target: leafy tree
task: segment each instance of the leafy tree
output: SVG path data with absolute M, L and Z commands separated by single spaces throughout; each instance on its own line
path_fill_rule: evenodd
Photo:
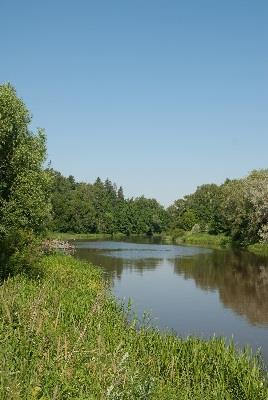
M 186 197 L 183 199 L 179 199 L 175 201 L 173 205 L 168 208 L 168 212 L 170 223 L 170 227 L 172 230 L 177 229 L 181 229 L 187 231 L 191 230 L 193 226 L 199 222 L 198 218 L 194 209 L 190 207 L 189 203 Z
M 252 171 L 250 175 L 244 180 L 246 195 L 248 199 L 252 206 L 252 211 L 250 215 L 250 221 L 252 226 L 255 226 L 255 235 L 264 242 L 268 244 L 268 170 Z
M 238 180 L 229 181 L 223 185 L 222 218 L 224 222 L 226 231 L 234 241 L 244 245 L 257 242 L 260 240 L 267 241 L 266 236 L 268 220 L 268 174 L 267 170 L 262 170 L 258 171 L 254 171 L 245 178 Z
M 249 215 L 251 206 L 246 196 L 245 189 L 244 185 L 242 180 L 232 180 L 227 183 L 223 185 L 222 189 L 223 197 L 223 201 L 221 207 L 221 212 L 224 228 L 225 233 L 232 238 L 233 241 L 244 245 L 248 244 L 252 235 L 252 228 L 250 224 L 250 220 Z
M 17 97 L 15 89 L 10 84 L 0 85 L 0 210 L 0 242 L 1 260 L 4 265 L 19 257 L 21 265 L 29 263 L 29 249 L 28 245 L 33 242 L 34 238 L 44 232 L 49 218 L 51 208 L 50 203 L 50 175 L 42 168 L 46 157 L 46 144 L 44 131 L 39 129 L 35 135 L 29 130 L 30 114 L 22 100 Z M 22 255 L 27 253 L 27 257 Z
M 47 172 L 53 177 L 52 195 L 53 221 L 52 219 L 50 228 L 53 230 L 56 230 L 60 232 L 72 231 L 71 226 L 71 211 L 73 207 L 72 205 L 74 195 L 77 185 L 73 177 L 69 177 L 67 178 L 63 176 L 58 172 L 52 169 Z
M 122 186 L 119 188 L 108 179 L 104 182 L 98 177 L 94 184 L 84 183 L 74 183 L 70 186 L 70 179 L 64 177 L 58 172 L 51 170 L 51 172 L 55 178 L 54 182 L 52 199 L 53 209 L 53 216 L 52 229 L 65 232 L 70 231 L 76 232 L 109 233 L 121 232 L 128 235 L 133 234 L 147 234 L 149 235 L 163 231 L 167 225 L 167 214 L 163 207 L 154 199 L 147 199 L 143 196 L 135 199 L 125 199 Z
M 177 229 L 192 230 L 196 223 L 202 231 L 215 234 L 223 233 L 229 236 L 233 242 L 245 246 L 259 241 L 268 242 L 268 170 L 254 171 L 245 178 L 233 180 L 227 179 L 223 185 L 207 184 L 198 187 L 194 193 L 186 196 L 182 199 L 176 200 L 172 206 L 167 209 L 170 218 L 170 227 L 173 231 Z
M 220 207 L 222 199 L 221 193 L 221 189 L 218 185 L 214 184 L 205 184 L 198 187 L 196 191 L 192 194 L 185 197 L 188 206 L 194 213 L 202 230 L 206 231 L 210 233 L 218 233 L 222 231 L 221 222 Z
M 127 223 L 128 229 L 130 229 L 131 233 L 138 234 L 144 234 L 151 235 L 155 233 L 159 233 L 165 229 L 167 225 L 167 214 L 164 208 L 154 199 L 148 199 L 143 196 L 134 199 L 130 199 L 127 203 L 127 219 L 128 217 Z

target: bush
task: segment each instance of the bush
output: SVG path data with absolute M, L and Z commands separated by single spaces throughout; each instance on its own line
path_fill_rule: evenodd
M 177 228 L 171 231 L 172 240 L 173 239 L 177 239 L 175 238 L 183 237 L 185 235 L 186 231 L 182 229 L 178 228 Z
M 31 231 L 22 230 L 18 230 L 6 237 L 4 241 L 1 242 L 0 249 L 1 254 L 0 277 L 1 280 L 10 275 L 23 271 L 32 274 L 35 269 L 34 266 L 38 265 L 38 260 L 41 255 L 41 240 Z

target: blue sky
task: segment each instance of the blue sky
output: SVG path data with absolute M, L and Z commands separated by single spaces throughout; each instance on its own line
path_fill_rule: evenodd
M 180 0 L 68 1 L 37 1 L 1 0 L 1 22 L 0 26 L 1 48 L 0 74 L 1 82 L 10 81 L 17 89 L 18 94 L 23 98 L 33 114 L 32 128 L 39 126 L 46 128 L 48 143 L 48 157 L 53 167 L 66 175 L 72 174 L 79 180 L 92 182 L 99 176 L 104 179 L 108 177 L 123 187 L 127 196 L 145 195 L 156 198 L 167 206 L 177 198 L 195 190 L 198 184 L 214 182 L 219 183 L 228 178 L 245 176 L 253 168 L 268 168 L 268 2 L 259 0 L 201 0 Z

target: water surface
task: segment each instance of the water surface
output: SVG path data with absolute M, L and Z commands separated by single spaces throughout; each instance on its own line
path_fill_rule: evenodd
M 150 312 L 152 316 L 151 323 L 161 329 L 173 329 L 181 336 L 195 335 L 206 338 L 216 335 L 234 339 L 235 343 L 239 346 L 249 345 L 255 350 L 261 347 L 263 357 L 268 365 L 268 258 L 257 256 L 248 252 L 225 250 L 214 250 L 189 246 L 182 246 L 148 243 L 101 241 L 94 242 L 82 241 L 77 243 L 77 257 L 88 260 L 102 268 L 107 278 L 111 280 L 112 289 L 116 297 L 127 302 L 130 297 L 140 319 L 144 312 Z

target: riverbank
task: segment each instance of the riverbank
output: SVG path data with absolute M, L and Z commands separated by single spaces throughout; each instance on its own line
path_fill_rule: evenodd
M 213 235 L 205 233 L 180 232 L 179 237 L 176 232 L 167 233 L 162 236 L 163 240 L 169 243 L 184 244 L 196 245 L 212 247 L 217 248 L 226 247 L 230 247 L 230 238 L 224 235 Z
M 105 285 L 99 269 L 69 256 L 56 255 L 43 258 L 38 270 L 39 278 L 35 279 L 20 275 L 7 280 L 0 288 L 1 301 L 0 312 L 0 335 L 1 339 L 0 356 L 0 398 L 17 399 L 121 399 L 133 400 L 140 399 L 179 399 L 214 399 L 267 399 L 268 391 L 261 369 L 256 359 L 252 358 L 246 353 L 238 353 L 232 345 L 226 345 L 223 340 L 215 339 L 204 341 L 197 338 L 182 340 L 174 335 L 162 335 L 155 330 L 144 328 L 137 330 L 135 320 L 130 324 Z
M 218 249 L 223 248 L 227 248 L 231 246 L 231 241 L 229 237 L 224 235 L 215 235 L 204 233 L 194 233 L 190 232 L 181 232 L 179 236 L 174 232 L 153 235 L 152 237 L 156 239 L 162 240 L 166 243 L 172 244 L 173 243 L 180 245 L 181 244 L 187 244 L 196 246 L 207 247 Z M 128 237 L 122 233 L 109 234 L 97 233 L 74 233 L 50 232 L 46 235 L 48 239 L 52 239 L 68 241 L 91 240 L 120 240 L 125 239 Z M 247 247 L 248 251 L 258 255 L 268 256 L 268 244 L 256 243 Z M 149 238 L 145 235 L 133 235 L 129 238 Z
M 246 248 L 251 252 L 255 253 L 255 254 L 264 256 L 268 256 L 268 244 L 258 243 L 251 245 Z
M 177 236 L 175 231 L 174 233 L 166 233 L 162 235 L 162 240 L 168 243 L 185 244 L 195 245 L 200 246 L 205 246 L 216 249 L 223 248 L 227 248 L 231 246 L 231 241 L 229 237 L 224 235 L 215 235 L 204 233 L 198 233 L 186 232 L 180 233 L 180 236 Z M 250 245 L 246 248 L 249 252 L 251 252 L 255 254 L 264 256 L 268 256 L 268 244 L 258 243 Z
M 48 239 L 54 239 L 70 241 L 81 240 L 98 240 L 115 239 L 119 240 L 125 238 L 125 235 L 122 233 L 107 234 L 103 233 L 83 233 L 63 232 L 50 232 L 46 235 Z
M 81 240 L 120 240 L 128 238 L 152 238 L 162 240 L 167 243 L 186 244 L 206 246 L 223 247 L 228 247 L 230 244 L 230 239 L 223 235 L 214 235 L 203 233 L 197 233 L 185 232 L 179 236 L 176 235 L 176 232 L 172 233 L 155 234 L 151 236 L 145 235 L 133 235 L 127 236 L 122 233 L 109 234 L 99 233 L 75 233 L 69 232 L 65 233 L 59 232 L 49 232 L 47 235 L 48 239 L 54 239 L 70 241 Z

